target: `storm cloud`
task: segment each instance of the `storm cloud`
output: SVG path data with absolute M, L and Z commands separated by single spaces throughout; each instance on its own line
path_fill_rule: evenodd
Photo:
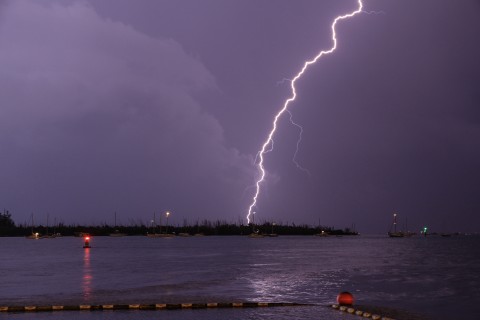
M 9 4 L 0 22 L 0 82 L 0 132 L 2 168 L 0 172 L 2 200 L 6 203 L 16 203 L 17 211 L 55 215 L 76 214 L 67 220 L 99 223 L 98 214 L 106 221 L 117 211 L 120 216 L 151 215 L 154 211 L 169 209 L 200 217 L 231 213 L 235 194 L 241 194 L 253 175 L 250 158 L 242 155 L 235 149 L 226 147 L 220 123 L 201 107 L 194 96 L 202 92 L 217 90 L 214 77 L 198 59 L 189 54 L 175 40 L 153 38 L 137 32 L 132 26 L 102 18 L 87 4 L 75 2 L 69 5 L 31 1 L 16 1 Z

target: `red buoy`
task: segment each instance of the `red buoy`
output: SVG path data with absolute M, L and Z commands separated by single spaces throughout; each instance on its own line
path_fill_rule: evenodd
M 91 248 L 90 245 L 90 237 L 88 236 L 87 235 L 84 239 L 84 244 L 83 248 Z
M 354 298 L 352 294 L 348 292 L 341 292 L 337 297 L 337 303 L 340 305 L 346 306 L 350 306 L 353 305 L 354 301 Z

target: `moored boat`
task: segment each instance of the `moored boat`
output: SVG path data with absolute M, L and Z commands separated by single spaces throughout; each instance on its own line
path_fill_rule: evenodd
M 42 238 L 39 232 L 34 232 L 34 223 L 33 212 L 31 215 L 31 234 L 26 236 L 25 238 L 28 239 L 40 239 Z
M 388 236 L 394 238 L 401 238 L 405 236 L 404 232 L 396 230 L 397 220 L 397 214 L 395 213 L 393 213 L 393 223 L 392 223 L 394 231 L 392 233 L 391 229 L 388 233 Z
M 117 228 L 114 232 L 109 234 L 110 237 L 123 237 L 127 235 L 126 233 L 121 233 Z M 115 211 L 114 216 L 114 223 L 115 229 L 117 226 L 117 218 L 116 220 L 117 216 Z
M 123 237 L 127 235 L 126 233 L 122 233 L 118 230 L 115 230 L 115 232 L 109 234 L 110 237 Z
M 31 235 L 27 235 L 26 238 L 29 239 L 40 239 L 42 238 L 38 232 L 34 233 L 33 234 L 33 231 Z
M 248 235 L 248 237 L 253 238 L 264 238 L 265 236 L 265 235 L 258 232 L 258 229 L 257 232 L 254 232 Z
M 147 237 L 154 238 L 170 238 L 175 237 L 175 234 L 167 233 L 169 234 L 165 233 L 149 233 L 148 232 Z

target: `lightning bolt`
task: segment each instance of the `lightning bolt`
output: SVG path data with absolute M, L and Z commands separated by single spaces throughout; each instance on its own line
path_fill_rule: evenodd
M 299 73 L 292 79 L 290 85 L 292 93 L 292 96 L 285 101 L 280 111 L 275 115 L 272 128 L 263 144 L 261 149 L 258 153 L 256 159 L 260 159 L 258 161 L 259 176 L 255 184 L 256 188 L 256 192 L 248 209 L 247 222 L 250 223 L 250 217 L 256 213 L 251 211 L 256 206 L 260 191 L 260 184 L 264 181 L 266 173 L 264 166 L 264 155 L 273 150 L 273 137 L 276 131 L 279 118 L 287 111 L 290 115 L 290 121 L 301 129 L 301 127 L 292 121 L 290 112 L 288 110 L 289 104 L 295 100 L 297 95 L 295 84 L 298 79 L 300 79 L 310 65 L 314 64 L 323 56 L 331 53 L 335 51 L 337 47 L 337 41 L 335 28 L 337 23 L 341 20 L 349 19 L 362 12 L 363 6 L 362 0 L 357 0 L 358 6 L 355 11 L 336 17 L 331 25 L 333 46 L 330 49 L 321 51 L 312 59 L 305 62 Z M 295 153 L 294 160 L 298 149 L 299 142 L 297 142 L 297 150 Z
M 303 127 L 295 122 L 293 121 L 293 117 L 292 113 L 288 110 L 286 110 L 290 116 L 290 122 L 299 129 L 299 137 L 296 144 L 296 149 L 292 159 L 293 163 L 295 164 L 297 168 L 303 171 L 310 176 L 310 174 L 309 170 L 303 167 L 298 163 L 296 159 L 299 149 L 300 144 L 302 140 L 303 131 Z

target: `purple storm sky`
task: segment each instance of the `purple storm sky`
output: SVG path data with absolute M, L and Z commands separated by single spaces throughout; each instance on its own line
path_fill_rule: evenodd
M 178 0 L 39 0 L 0 1 L 0 208 L 10 210 L 16 223 L 28 222 L 32 212 L 38 224 L 46 224 L 46 217 L 69 224 L 112 224 L 116 211 L 118 224 L 150 221 L 154 212 L 171 211 L 170 221 L 174 224 L 205 219 L 245 222 L 257 172 L 253 160 L 271 128 L 273 117 L 291 93 L 289 83 L 281 80 L 294 77 L 306 60 L 332 45 L 330 25 L 336 16 L 356 10 L 356 1 Z M 360 232 L 387 232 L 393 211 L 414 230 L 425 225 L 438 232 L 480 231 L 480 0 L 364 0 L 366 11 L 382 11 L 378 14 L 362 14 L 337 24 L 338 47 L 334 54 L 324 57 L 297 82 L 297 100 L 289 106 L 294 120 L 305 128 L 297 160 L 311 175 L 299 170 L 292 161 L 299 130 L 282 117 L 276 136 L 274 150 L 266 155 L 267 176 L 256 209 L 256 221 L 290 222 L 348 227 L 354 223 Z

